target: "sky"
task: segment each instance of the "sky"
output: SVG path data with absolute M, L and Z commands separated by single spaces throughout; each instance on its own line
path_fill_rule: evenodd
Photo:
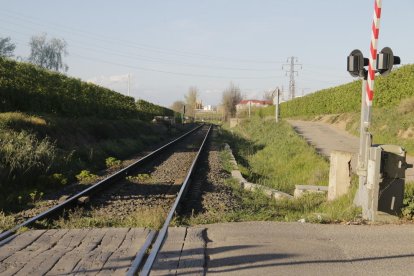
M 130 95 L 137 99 L 144 99 L 167 107 L 177 100 L 183 100 L 190 86 L 196 86 L 203 104 L 216 105 L 220 103 L 223 91 L 232 83 L 240 87 L 243 97 L 250 99 L 261 99 L 265 91 L 283 87 L 286 97 L 289 85 L 288 58 L 296 57 L 296 96 L 307 94 L 354 80 L 346 70 L 346 58 L 353 49 L 360 49 L 368 58 L 374 0 L 208 0 L 169 0 L 133 1 L 75 0 L 67 1 L 37 0 L 0 0 L 0 37 L 10 37 L 16 45 L 15 55 L 24 58 L 30 55 L 29 41 L 32 36 L 46 33 L 49 38 L 62 38 L 68 43 L 68 54 L 63 61 L 69 66 L 68 75 L 106 87 L 127 95 L 129 73 L 130 77 Z M 378 49 L 388 46 L 392 48 L 395 55 L 400 56 L 403 64 L 414 63 L 413 43 L 414 11 L 414 0 L 383 1 Z

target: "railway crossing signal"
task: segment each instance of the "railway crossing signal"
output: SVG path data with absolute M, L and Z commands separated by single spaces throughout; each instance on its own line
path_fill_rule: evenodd
M 347 58 L 347 70 L 351 75 L 353 77 L 360 77 L 366 80 L 368 76 L 368 70 L 363 67 L 369 66 L 369 58 L 364 58 L 361 51 L 357 49 L 354 49 Z M 377 72 L 384 76 L 389 74 L 394 66 L 392 65 L 397 65 L 401 63 L 400 56 L 394 56 L 393 52 L 390 47 L 385 47 L 377 54 L 376 63 L 376 71 L 374 68 L 373 73 Z
M 360 140 L 357 173 L 359 176 L 359 187 L 354 201 L 357 205 L 362 207 L 362 214 L 364 219 L 377 220 L 388 219 L 387 214 L 395 215 L 399 214 L 403 203 L 405 170 L 413 165 L 406 164 L 406 152 L 402 147 L 394 145 L 372 145 L 372 136 L 369 130 L 371 123 L 372 104 L 374 92 L 375 75 L 378 73 L 385 76 L 391 72 L 393 65 L 400 64 L 401 61 L 399 57 L 394 55 L 391 49 L 386 46 L 377 54 L 377 47 L 382 6 L 382 0 L 374 0 L 374 13 L 372 25 L 372 29 L 369 58 L 365 58 L 360 50 L 353 50 L 347 58 L 347 71 L 354 77 L 358 77 L 362 78 Z M 364 68 L 368 65 L 368 69 Z

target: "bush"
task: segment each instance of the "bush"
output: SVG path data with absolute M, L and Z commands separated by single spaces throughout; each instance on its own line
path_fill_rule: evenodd
M 328 114 L 334 114 L 350 112 L 359 112 L 361 103 L 361 81 L 359 80 L 350 83 L 326 89 L 321 90 L 309 95 L 282 103 L 280 107 L 282 117 L 309 116 Z M 377 77 L 375 83 L 375 94 L 373 104 L 376 107 L 386 107 L 397 106 L 403 100 L 414 96 L 414 65 L 406 65 L 392 72 L 389 76 L 383 77 Z M 261 112 L 269 116 L 274 114 L 274 105 L 263 109 Z M 413 105 L 412 101 L 408 101 L 402 105 L 403 113 L 407 110 L 412 110 Z
M 151 103 L 141 99 L 136 102 L 136 104 L 137 110 L 141 112 L 141 119 L 148 121 L 153 119 L 156 116 L 166 116 L 170 117 L 179 118 L 179 113 L 173 111 L 173 110 L 157 105 Z
M 18 185 L 22 186 L 25 181 L 30 181 L 40 175 L 45 175 L 49 170 L 53 163 L 56 156 L 56 149 L 55 144 L 50 142 L 48 138 L 40 140 L 32 134 L 25 131 L 17 132 L 9 131 L 0 133 L 0 180 L 1 178 L 0 189 L 8 182 L 9 184 L 9 189 L 14 189 L 19 187 L 12 187 Z
M 77 117 L 92 116 L 101 118 L 112 119 L 138 118 L 148 120 L 152 120 L 154 116 L 175 116 L 172 110 L 140 100 L 136 104 L 133 97 L 126 96 L 106 88 L 90 83 L 83 82 L 79 79 L 71 78 L 59 73 L 45 70 L 34 65 L 25 63 L 21 63 L 0 57 L 0 112 L 18 111 L 27 112 L 37 112 L 60 115 L 68 117 Z

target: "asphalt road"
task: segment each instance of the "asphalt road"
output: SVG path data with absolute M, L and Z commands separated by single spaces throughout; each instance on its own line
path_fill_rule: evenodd
M 313 145 L 320 154 L 329 158 L 332 150 L 337 150 L 350 152 L 354 153 L 354 157 L 352 159 L 352 167 L 355 172 L 357 164 L 357 157 L 359 149 L 359 138 L 352 135 L 331 125 L 325 123 L 308 121 L 288 120 L 288 122 L 292 125 L 296 132 L 305 138 L 309 144 Z M 409 182 L 414 181 L 414 168 L 406 170 L 406 181 Z M 407 162 L 413 164 L 414 162 L 414 157 L 410 156 L 407 156 Z
M 150 275 L 249 275 L 390 275 L 414 275 L 414 225 L 329 225 L 301 223 L 266 222 L 238 222 L 207 225 L 188 228 L 170 228 L 171 232 Z

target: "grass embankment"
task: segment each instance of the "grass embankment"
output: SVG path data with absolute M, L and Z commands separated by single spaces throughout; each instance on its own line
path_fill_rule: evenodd
M 271 187 L 287 192 L 292 193 L 296 184 L 327 185 L 329 170 L 328 162 L 314 151 L 303 139 L 298 136 L 285 121 L 277 124 L 272 121 L 265 121 L 255 118 L 250 121 L 246 121 L 234 129 L 223 129 L 215 142 L 219 144 L 228 143 L 230 144 L 244 176 L 253 182 Z M 234 197 L 240 206 L 230 211 L 226 211 L 219 205 L 214 206 L 207 210 L 187 217 L 180 218 L 181 223 L 192 225 L 232 221 L 250 221 L 258 220 L 281 221 L 296 221 L 300 219 L 304 219 L 309 222 L 327 223 L 349 221 L 357 219 L 360 213 L 360 209 L 354 207 L 352 203 L 357 185 L 357 178 L 353 179 L 353 188 L 348 194 L 332 202 L 327 202 L 325 194 L 307 194 L 300 198 L 277 200 L 271 199 L 259 191 L 252 192 L 242 189 L 236 181 L 230 177 L 224 183 L 231 188 Z M 220 157 L 223 168 L 230 174 L 231 168 L 229 153 L 225 150 L 220 151 Z
M 414 97 L 402 100 L 397 106 L 393 106 L 373 109 L 372 122 L 370 129 L 370 131 L 373 135 L 373 143 L 378 144 L 395 144 L 403 146 L 407 151 L 409 155 L 414 155 Z M 301 118 L 307 120 L 320 120 L 332 124 L 342 124 L 345 130 L 354 135 L 359 137 L 360 113 L 358 112 L 351 112 L 353 113 L 334 114 L 330 115 Z
M 406 65 L 392 72 L 389 76 L 383 77 L 377 77 L 375 85 L 375 93 L 373 105 L 372 124 L 369 131 L 373 134 L 373 144 L 395 144 L 403 146 L 407 151 L 409 155 L 414 155 L 414 65 Z M 359 136 L 361 100 L 361 80 L 316 92 L 310 95 L 292 100 L 281 104 L 281 113 L 283 118 L 294 118 L 306 120 L 318 120 L 337 125 L 354 135 Z M 413 184 L 409 183 L 406 187 L 405 206 L 402 213 L 409 218 L 414 214 Z M 274 107 L 270 107 L 257 111 L 256 114 L 262 117 L 269 116 L 274 113 Z
M 242 173 L 249 181 L 292 194 L 296 184 L 311 185 L 327 185 L 328 181 L 329 166 L 326 160 L 317 154 L 313 148 L 309 147 L 305 140 L 299 137 L 289 125 L 283 121 L 277 124 L 272 121 L 263 121 L 257 118 L 254 118 L 227 132 L 227 138 L 230 142 Z
M 167 108 L 153 104 L 143 100 L 139 100 L 135 103 L 133 97 L 126 96 L 106 88 L 55 72 L 49 71 L 28 63 L 24 63 L 0 57 L 0 112 L 13 112 L 18 111 L 39 114 L 53 114 L 57 116 L 77 118 L 84 117 L 94 117 L 104 119 L 132 119 L 151 120 L 155 116 L 178 116 L 178 114 Z
M 45 70 L 31 64 L 18 62 L 0 57 L 0 210 L 7 211 L 24 208 L 41 199 L 47 189 L 58 189 L 77 179 L 86 182 L 96 178 L 95 173 L 109 165 L 116 165 L 116 160 L 125 158 L 140 151 L 147 145 L 158 142 L 178 131 L 173 128 L 169 134 L 164 126 L 153 126 L 149 122 L 155 116 L 177 116 L 178 114 L 169 109 L 141 100 L 135 102 L 134 98 L 126 96 L 111 90 L 58 73 Z M 0 224 L 9 224 L 9 220 L 0 213 Z
M 282 118 L 288 118 L 301 116 L 310 117 L 318 115 L 343 113 L 352 112 L 359 112 L 361 104 L 361 79 L 347 84 L 318 91 L 309 95 L 282 103 L 280 106 Z M 375 94 L 373 104 L 374 108 L 395 107 L 399 105 L 402 100 L 414 97 L 414 65 L 405 65 L 394 71 L 388 76 L 383 77 L 381 76 L 377 77 L 375 83 Z M 274 113 L 274 106 L 257 111 L 263 116 L 272 116 Z
M 84 169 L 95 173 L 108 165 L 108 157 L 113 157 L 117 159 L 124 159 L 142 150 L 147 146 L 153 143 L 158 143 L 167 137 L 167 128 L 159 125 L 155 126 L 136 119 L 114 120 L 108 120 L 93 118 L 83 118 L 79 119 L 29 115 L 21 113 L 0 113 L 0 176 L 1 180 L 0 187 L 0 209 L 9 209 L 20 208 L 39 199 L 44 191 L 51 188 L 59 189 L 77 179 L 74 177 Z M 179 130 L 172 128 L 168 134 L 176 134 Z
M 389 76 L 377 78 L 375 84 L 375 93 L 373 105 L 372 127 L 370 129 L 374 139 L 373 143 L 384 144 L 396 144 L 404 146 L 410 155 L 414 155 L 414 65 L 406 65 L 392 72 Z M 324 118 L 328 115 L 331 118 L 326 122 L 333 123 L 339 123 L 346 124 L 345 129 L 355 135 L 359 135 L 359 130 L 361 102 L 361 80 L 331 88 L 318 91 L 309 95 L 286 102 L 281 104 L 281 114 L 282 118 L 297 118 L 307 120 L 316 120 Z M 255 112 L 262 117 L 274 115 L 274 107 L 269 107 Z

